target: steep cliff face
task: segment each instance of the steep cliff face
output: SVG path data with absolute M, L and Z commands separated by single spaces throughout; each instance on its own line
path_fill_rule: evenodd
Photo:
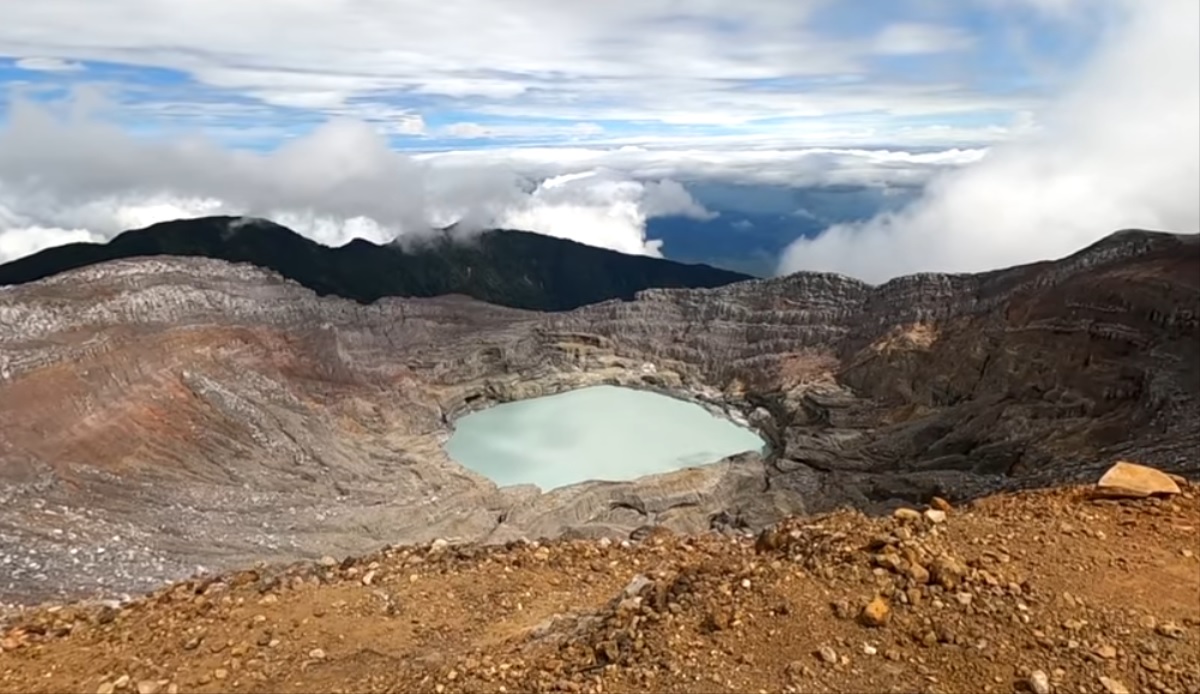
M 1123 455 L 1186 474 L 1199 473 L 1200 365 L 1200 246 L 1195 237 L 1126 231 L 1064 260 L 977 275 L 920 275 L 875 287 L 832 274 L 802 274 L 711 289 L 647 290 L 632 301 L 611 301 L 556 315 L 506 309 L 460 297 L 384 299 L 368 304 L 326 297 L 256 267 L 200 258 L 141 258 L 94 265 L 0 291 L 0 562 L 8 569 L 0 589 L 10 600 L 140 589 L 195 571 L 271 559 L 362 552 L 382 544 L 455 537 L 499 542 L 523 536 L 623 534 L 649 523 L 685 530 L 763 525 L 788 512 L 809 512 L 849 504 L 871 509 L 936 493 L 958 499 L 1005 487 L 1047 485 L 1079 478 Z M 441 448 L 453 419 L 469 409 L 600 382 L 656 389 L 744 415 L 774 443 L 772 452 L 623 484 L 591 483 L 543 494 L 534 488 L 499 488 L 448 460 Z
M 1039 484 L 1087 475 L 1116 455 L 1137 456 L 1168 467 L 1195 469 L 1198 438 L 1193 426 L 1200 387 L 1200 255 L 1197 237 L 1125 232 L 1063 260 L 978 275 L 919 275 L 872 287 L 847 278 L 807 273 L 709 291 L 642 292 L 637 302 L 603 304 L 550 320 L 610 337 L 620 351 L 683 362 L 698 378 L 770 410 L 780 449 L 775 466 L 850 472 L 901 473 L 909 485 L 928 471 L 942 471 L 924 488 L 949 483 L 951 472 L 1003 476 Z M 893 495 L 899 487 L 884 487 L 880 493 Z

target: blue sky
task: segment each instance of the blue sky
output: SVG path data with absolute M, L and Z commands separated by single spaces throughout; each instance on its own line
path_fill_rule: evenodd
M 976 270 L 1062 255 L 1124 226 L 1196 231 L 1200 182 L 1200 4 L 1195 0 L 418 0 L 42 0 L 6 3 L 0 29 L 0 262 L 70 241 L 95 240 L 167 219 L 212 214 L 265 216 L 330 246 L 361 237 L 382 243 L 458 221 L 462 228 L 519 228 L 630 253 L 669 254 L 647 222 L 672 216 L 691 220 L 671 229 L 675 246 L 703 223 L 723 234 L 702 191 L 721 187 L 748 204 L 755 188 L 867 190 L 869 220 L 838 222 L 803 208 L 774 216 L 809 221 L 780 258 L 779 270 L 832 270 L 875 281 L 903 272 Z
M 874 145 L 940 146 L 982 144 L 1005 138 L 1070 79 L 1101 37 L 1096 0 L 1064 12 L 1071 0 L 755 0 L 748 2 L 633 0 L 599 3 L 581 0 L 444 0 L 433 6 L 423 2 L 224 0 L 195 3 L 178 0 L 42 0 L 6 7 L 0 40 L 0 118 L 6 118 L 15 100 L 90 103 L 93 113 L 138 134 L 202 133 L 229 145 L 263 150 L 311 131 L 328 119 L 347 118 L 369 121 L 402 150 L 464 149 L 499 146 L 607 144 Z

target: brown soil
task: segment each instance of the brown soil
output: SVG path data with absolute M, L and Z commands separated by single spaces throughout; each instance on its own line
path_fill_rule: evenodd
M 0 692 L 524 692 L 1010 692 L 1015 691 L 1200 693 L 1200 503 L 1192 487 L 1170 500 L 1098 501 L 1081 488 L 993 497 L 948 511 L 944 523 L 924 518 L 869 518 L 853 511 L 790 520 L 756 538 L 679 537 L 660 531 L 634 542 L 558 541 L 491 548 L 446 546 L 398 547 L 357 559 L 258 569 L 177 584 L 120 608 L 78 605 L 37 608 L 12 617 L 0 638 Z

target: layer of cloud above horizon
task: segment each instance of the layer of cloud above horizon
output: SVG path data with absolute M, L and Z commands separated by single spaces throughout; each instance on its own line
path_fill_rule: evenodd
M 228 144 L 268 148 L 337 117 L 371 122 L 404 149 L 437 149 L 519 144 L 705 142 L 813 145 L 975 145 L 1002 139 L 1063 82 L 1094 46 L 1101 22 L 1090 13 L 1069 24 L 1037 9 L 1063 0 L 928 2 L 924 0 L 766 0 L 737 4 L 707 0 L 619 0 L 601 3 L 554 0 L 444 0 L 434 6 L 409 0 L 384 3 L 214 0 L 202 3 L 155 0 L 46 0 L 9 6 L 0 29 L 0 110 L 16 96 L 46 101 L 83 86 L 105 93 L 110 118 L 140 133 L 202 131 Z
M 1036 260 L 1111 229 L 1113 222 L 1194 224 L 1193 197 L 1180 201 L 1182 187 L 1195 179 L 1195 128 L 1181 132 L 1183 119 L 1195 112 L 1187 67 L 1175 65 L 1195 43 L 1194 0 L 968 0 L 935 4 L 924 0 L 764 0 L 739 7 L 715 0 L 612 2 L 446 0 L 438 4 L 345 2 L 283 3 L 48 0 L 7 8 L 0 42 L 0 261 L 71 240 L 109 238 L 115 231 L 173 217 L 215 213 L 268 215 L 322 242 L 336 244 L 358 236 L 384 242 L 452 221 L 475 227 L 516 226 L 633 253 L 658 254 L 661 248 L 645 234 L 646 219 L 661 215 L 712 216 L 680 183 L 698 180 L 777 185 L 930 186 L 931 193 L 907 210 L 800 242 L 785 257 L 781 268 L 835 270 L 877 281 L 906 271 L 979 269 L 1010 261 Z M 1029 215 L 1007 216 L 976 200 L 992 184 L 1012 187 L 995 193 L 1001 207 L 1031 193 L 1040 201 Z M 1093 184 L 1111 198 L 1058 234 L 1063 211 L 1087 198 Z M 1147 99 L 1158 108 L 1123 114 L 1093 84 L 1114 78 L 1120 98 Z M 1134 27 L 1157 21 L 1172 28 L 1169 49 L 1138 44 Z M 1116 190 L 1082 169 L 1121 168 L 1132 181 Z M 1114 145 L 1080 156 L 1110 128 L 1127 133 Z M 1129 167 L 1142 140 L 1162 161 Z M 976 213 L 946 211 L 960 192 L 972 200 Z M 1087 124 L 1074 134 L 1062 121 L 1073 117 Z M 1171 138 L 1183 146 L 1161 154 Z
M 1075 81 L 1039 115 L 1040 126 L 991 149 L 980 161 L 933 179 L 919 200 L 900 211 L 884 213 L 864 222 L 834 225 L 815 238 L 799 239 L 784 253 L 779 271 L 833 270 L 877 283 L 902 274 L 931 271 L 974 272 L 1064 256 L 1118 229 L 1136 228 L 1191 233 L 1200 231 L 1200 22 L 1200 4 L 1194 0 L 1124 0 L 1125 12 Z M 1083 0 L 1061 0 L 1064 7 Z

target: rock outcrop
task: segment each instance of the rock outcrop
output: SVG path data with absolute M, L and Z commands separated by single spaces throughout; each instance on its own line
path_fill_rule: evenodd
M 503 308 L 460 297 L 380 300 L 369 304 L 322 296 L 268 271 L 204 258 L 144 257 L 89 266 L 0 291 L 0 594 L 10 602 L 149 589 L 169 579 L 263 561 L 362 553 L 383 545 L 445 538 L 498 542 L 536 536 L 622 536 L 638 528 L 755 530 L 791 513 L 820 512 L 847 505 L 874 512 L 937 496 L 957 501 L 996 490 L 1090 480 L 1119 457 L 1189 476 L 1200 472 L 1200 362 L 1200 244 L 1197 237 L 1133 231 L 1115 235 L 1064 260 L 975 275 L 918 275 L 875 287 L 834 274 L 800 274 L 709 289 L 647 290 L 631 301 L 610 301 L 555 315 Z M 487 405 L 601 383 L 656 389 L 744 417 L 771 442 L 772 451 L 627 483 L 589 483 L 543 493 L 535 488 L 500 488 L 449 460 L 440 448 L 456 416 Z

